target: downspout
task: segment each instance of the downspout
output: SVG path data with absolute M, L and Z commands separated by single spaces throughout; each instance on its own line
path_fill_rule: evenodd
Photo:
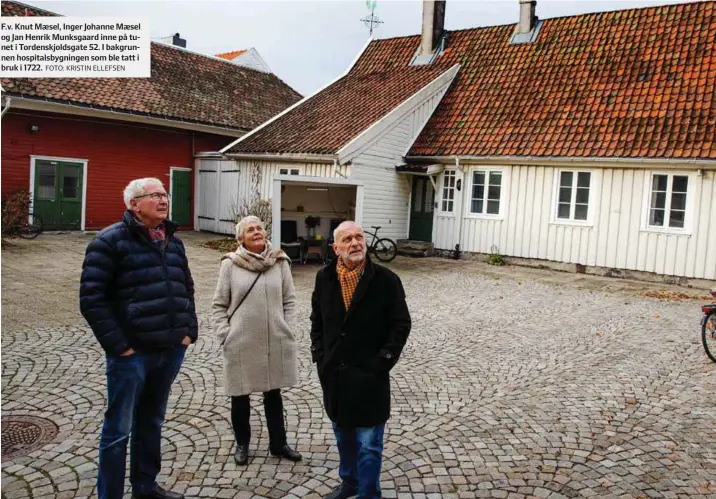
M 457 241 L 453 255 L 453 259 L 458 260 L 460 257 L 460 244 L 462 232 L 464 210 L 465 184 L 464 173 L 458 156 L 455 156 L 455 162 L 456 168 L 460 173 L 460 178 L 458 179 L 460 182 L 460 203 L 458 215 L 458 220 Z
M 9 109 L 10 109 L 11 103 L 11 97 L 7 97 L 6 103 L 5 107 L 2 110 L 0 114 L 0 117 L 4 116 Z

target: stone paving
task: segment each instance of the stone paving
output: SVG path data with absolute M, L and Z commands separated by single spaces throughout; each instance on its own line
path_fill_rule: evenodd
M 653 285 L 529 269 L 489 267 L 480 263 L 430 259 L 399 259 L 391 265 L 403 278 L 415 326 L 401 361 L 392 373 L 394 414 L 387 427 L 383 485 L 386 498 L 556 497 L 716 497 L 716 365 L 709 363 L 699 344 L 699 301 L 667 302 L 637 295 Z M 59 432 L 52 442 L 28 455 L 2 460 L 2 498 L 77 498 L 94 496 L 98 437 L 105 404 L 104 356 L 77 310 L 78 275 L 88 235 L 43 235 L 35 241 L 5 245 L 2 252 L 2 417 L 30 415 L 51 420 Z M 323 412 L 318 382 L 309 360 L 309 299 L 316 267 L 294 267 L 300 307 L 300 383 L 284 393 L 289 439 L 304 455 L 303 463 L 293 464 L 268 456 L 266 429 L 258 398 L 253 400 L 251 464 L 239 468 L 233 461 L 228 398 L 223 396 L 218 347 L 208 321 L 208 307 L 218 273 L 219 253 L 199 246 L 207 235 L 187 234 L 185 238 L 197 286 L 201 340 L 190 349 L 171 396 L 163 437 L 164 457 L 161 483 L 190 497 L 243 498 L 320 497 L 337 484 L 337 455 L 330 425 Z

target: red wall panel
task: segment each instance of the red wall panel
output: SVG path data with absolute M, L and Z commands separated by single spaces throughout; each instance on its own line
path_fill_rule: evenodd
M 130 180 L 143 177 L 158 177 L 169 190 L 169 173 L 172 166 L 194 168 L 193 152 L 217 151 L 236 139 L 229 137 L 175 129 L 65 115 L 42 113 L 11 109 L 2 119 L 1 143 L 2 189 L 3 194 L 17 188 L 28 189 L 30 173 L 30 155 L 37 155 L 83 159 L 88 159 L 86 217 L 86 229 L 99 229 L 119 220 L 124 209 L 122 191 Z M 34 133 L 28 131 L 31 124 L 39 126 L 39 131 Z

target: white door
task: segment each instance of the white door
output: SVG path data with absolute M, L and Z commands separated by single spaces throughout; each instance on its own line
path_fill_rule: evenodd
M 235 225 L 234 216 L 238 207 L 239 193 L 239 179 L 240 171 L 235 161 L 212 160 L 207 159 L 200 162 L 198 172 L 198 186 L 197 190 L 199 194 L 197 214 L 197 229 L 224 234 L 233 234 Z

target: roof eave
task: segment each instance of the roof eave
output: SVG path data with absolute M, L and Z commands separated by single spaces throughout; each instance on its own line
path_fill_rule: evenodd
M 484 156 L 468 155 L 451 155 L 447 156 L 405 156 L 405 161 L 418 164 L 430 163 L 454 164 L 457 157 L 463 163 L 479 164 L 545 166 L 583 167 L 590 168 L 596 167 L 609 168 L 656 168 L 660 167 L 671 168 L 695 168 L 716 169 L 716 159 L 672 158 L 640 158 L 618 157 L 592 157 L 518 156 L 513 155 L 499 156 L 488 155 Z

